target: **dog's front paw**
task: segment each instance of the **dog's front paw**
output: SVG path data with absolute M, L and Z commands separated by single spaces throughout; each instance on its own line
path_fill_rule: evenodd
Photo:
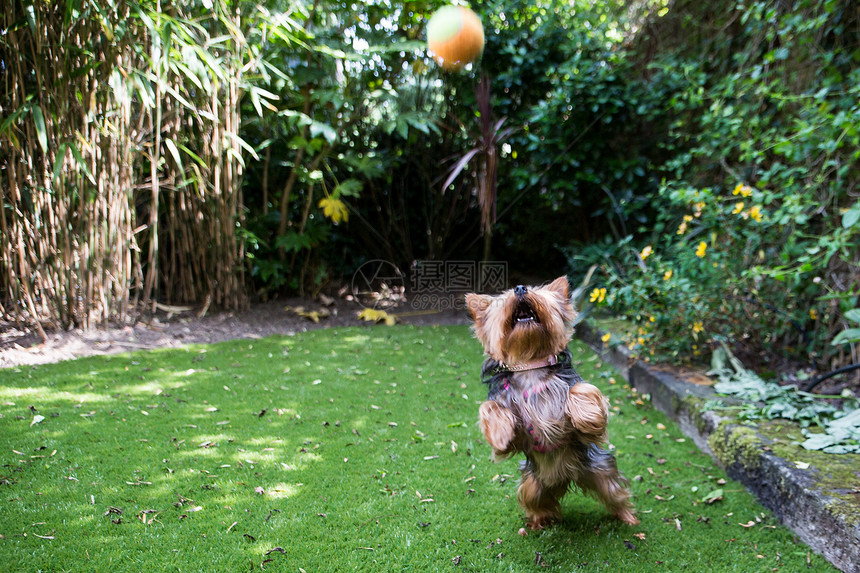
M 479 411 L 480 428 L 486 440 L 493 450 L 495 455 L 500 456 L 510 453 L 511 449 L 511 443 L 514 437 L 516 420 L 512 412 L 494 401 L 490 400 L 481 404 Z
M 596 386 L 586 383 L 579 383 L 570 388 L 565 408 L 566 412 L 569 417 L 574 428 L 589 441 L 596 443 L 604 441 L 606 436 L 606 428 L 608 417 L 608 405 L 606 399 Z

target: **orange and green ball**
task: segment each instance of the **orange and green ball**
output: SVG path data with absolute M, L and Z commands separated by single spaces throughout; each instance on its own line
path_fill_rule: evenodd
M 458 70 L 475 61 L 482 53 L 484 46 L 484 32 L 480 18 L 469 8 L 458 6 L 445 6 L 436 11 L 430 19 L 427 26 L 427 34 L 428 46 L 434 57 L 441 66 L 448 70 Z

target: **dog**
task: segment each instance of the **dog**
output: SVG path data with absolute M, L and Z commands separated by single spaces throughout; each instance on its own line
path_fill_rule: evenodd
M 482 381 L 488 385 L 488 398 L 479 408 L 479 426 L 497 461 L 520 452 L 525 454 L 517 498 L 527 517 L 527 526 L 533 530 L 541 529 L 561 519 L 560 501 L 572 484 L 601 501 L 611 513 L 628 525 L 637 524 L 628 483 L 617 467 L 613 454 L 599 446 L 607 440 L 608 402 L 596 386 L 583 381 L 573 368 L 571 354 L 567 347 L 573 334 L 572 323 L 576 315 L 569 298 L 569 283 L 563 275 L 548 285 L 537 287 L 517 286 L 496 296 L 471 293 L 466 296 L 466 304 L 474 320 L 474 333 L 483 346 L 487 357 L 482 367 Z

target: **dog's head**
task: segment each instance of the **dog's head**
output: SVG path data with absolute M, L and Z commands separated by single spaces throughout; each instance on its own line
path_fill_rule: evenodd
M 474 331 L 489 356 L 497 361 L 509 364 L 543 358 L 560 353 L 567 346 L 572 334 L 572 322 L 576 314 L 569 300 L 569 285 L 566 277 L 562 276 L 545 286 L 531 287 L 520 285 L 496 296 L 482 295 L 473 293 L 466 295 L 466 303 L 474 320 Z

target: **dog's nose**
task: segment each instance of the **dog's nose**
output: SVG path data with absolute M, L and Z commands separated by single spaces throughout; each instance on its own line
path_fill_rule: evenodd
M 514 289 L 514 293 L 518 296 L 524 296 L 527 292 L 527 287 L 523 285 L 517 285 Z

